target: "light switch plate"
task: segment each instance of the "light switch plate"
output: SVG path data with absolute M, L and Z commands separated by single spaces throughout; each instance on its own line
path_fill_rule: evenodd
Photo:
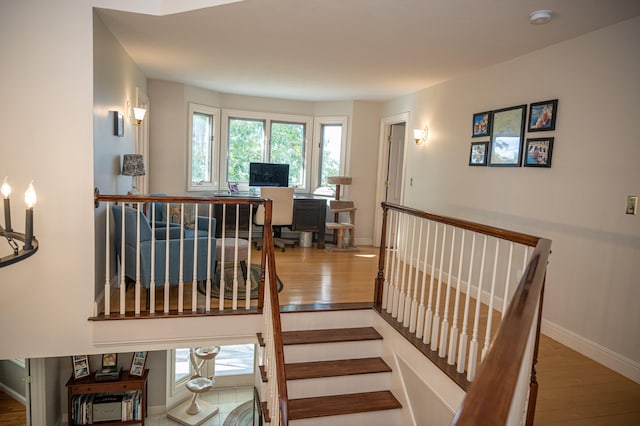
M 628 196 L 627 199 L 626 210 L 626 214 L 632 215 L 636 215 L 638 206 L 638 196 Z

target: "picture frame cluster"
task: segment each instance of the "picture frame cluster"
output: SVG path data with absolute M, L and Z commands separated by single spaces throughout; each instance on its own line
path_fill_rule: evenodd
M 552 131 L 556 128 L 558 99 L 528 104 L 528 121 L 526 104 L 472 114 L 472 138 L 489 137 L 489 141 L 471 142 L 469 158 L 469 166 L 514 167 L 539 167 L 550 168 L 555 137 L 525 138 L 525 128 L 527 133 Z

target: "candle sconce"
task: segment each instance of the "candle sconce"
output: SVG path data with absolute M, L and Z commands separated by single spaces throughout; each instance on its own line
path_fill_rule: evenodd
M 3 183 L 0 187 L 0 192 L 4 199 L 4 209 L 5 227 L 0 226 L 0 236 L 6 239 L 13 252 L 12 254 L 0 258 L 0 268 L 13 264 L 26 259 L 36 253 L 38 249 L 38 242 L 33 233 L 33 209 L 37 200 L 32 181 L 25 193 L 26 213 L 25 233 L 16 232 L 12 229 L 10 205 L 10 200 L 11 188 L 8 183 L 6 176 Z M 24 243 L 22 250 L 16 241 L 20 241 Z

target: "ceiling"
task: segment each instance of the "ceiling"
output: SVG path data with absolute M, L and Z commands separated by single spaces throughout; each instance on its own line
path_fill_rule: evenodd
M 589 32 L 640 15 L 640 0 L 287 0 L 248 0 L 232 2 L 219 1 L 220 5 L 161 16 L 110 9 L 132 3 L 113 0 L 95 0 L 100 17 L 147 77 L 180 82 L 225 93 L 313 101 L 368 100 L 380 101 L 398 97 Z M 529 24 L 529 13 L 536 9 L 553 9 L 553 20 L 545 25 Z M 554 64 L 540 64 L 552 68 Z M 200 7 L 207 1 L 199 0 Z

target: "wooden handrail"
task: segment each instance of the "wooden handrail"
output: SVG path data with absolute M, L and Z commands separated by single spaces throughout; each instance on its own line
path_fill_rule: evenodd
M 390 209 L 405 213 L 414 216 L 454 226 L 463 229 L 514 242 L 533 247 L 537 245 L 539 237 L 513 231 L 510 231 L 495 227 L 455 218 L 433 214 L 412 208 L 391 203 L 383 202 L 382 206 L 385 210 Z
M 275 355 L 279 405 L 281 413 L 280 420 L 281 426 L 288 426 L 288 399 L 287 384 L 285 374 L 284 350 L 282 336 L 282 330 L 276 270 L 273 240 L 273 235 L 271 227 L 272 215 L 272 200 L 267 200 L 265 206 L 265 213 L 264 240 L 263 259 L 266 255 L 266 263 L 269 273 L 269 291 L 271 307 L 271 316 L 273 331 L 274 357 Z
M 536 247 L 492 345 L 452 424 L 461 426 L 470 425 L 504 425 L 507 419 L 523 358 L 529 334 L 544 286 L 548 259 L 550 254 L 551 240 L 541 239 Z

